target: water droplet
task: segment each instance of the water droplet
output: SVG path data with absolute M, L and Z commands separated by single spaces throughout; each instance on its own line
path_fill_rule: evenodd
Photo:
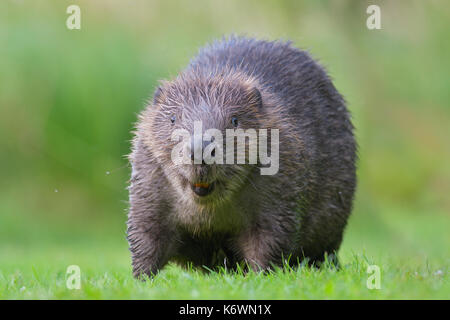
M 438 270 L 433 274 L 436 276 L 442 276 L 443 275 L 443 271 L 442 270 Z

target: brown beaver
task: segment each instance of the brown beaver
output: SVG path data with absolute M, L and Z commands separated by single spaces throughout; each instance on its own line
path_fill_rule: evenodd
M 355 171 L 356 145 L 349 113 L 342 98 L 323 69 L 305 52 L 294 47 L 288 42 L 276 41 L 272 42 L 234 36 L 213 43 L 201 50 L 184 71 L 171 81 L 162 82 L 155 92 L 153 100 L 140 115 L 129 157 L 132 169 L 129 191 L 130 206 L 127 231 L 134 276 L 156 274 L 169 260 L 212 268 L 218 265 L 234 266 L 241 262 L 255 269 L 267 269 L 274 265 L 282 265 L 285 260 L 295 264 L 307 257 L 310 262 L 322 262 L 325 254 L 334 255 L 340 245 L 347 219 L 351 211 L 356 182 Z M 203 132 L 211 127 L 225 133 L 226 129 L 279 129 L 279 167 L 275 175 L 261 175 L 261 163 L 208 164 L 204 161 L 187 163 L 174 163 L 171 154 L 177 142 L 170 137 L 175 129 L 183 129 L 192 133 L 197 120 L 202 122 Z M 211 144 L 203 141 L 201 151 Z

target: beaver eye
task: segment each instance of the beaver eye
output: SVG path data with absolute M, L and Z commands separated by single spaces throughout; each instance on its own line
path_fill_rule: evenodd
M 174 116 L 173 115 L 170 119 L 172 124 L 175 123 L 176 117 Z
M 232 117 L 231 120 L 232 125 L 235 127 L 239 126 L 238 125 L 238 121 L 237 117 Z

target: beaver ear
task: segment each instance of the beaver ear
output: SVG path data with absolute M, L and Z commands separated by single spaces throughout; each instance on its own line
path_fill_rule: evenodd
M 158 86 L 154 93 L 153 98 L 153 105 L 160 104 L 163 102 L 163 94 L 162 90 L 160 86 Z
M 249 105 L 253 105 L 259 107 L 257 108 L 262 108 L 263 104 L 262 97 L 260 91 L 255 87 L 253 87 L 249 89 L 247 97 L 247 101 Z

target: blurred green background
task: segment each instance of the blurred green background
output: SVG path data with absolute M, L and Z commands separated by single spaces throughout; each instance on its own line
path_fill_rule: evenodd
M 125 157 L 129 152 L 132 126 L 159 79 L 171 78 L 187 64 L 201 46 L 215 38 L 234 33 L 269 39 L 291 39 L 297 47 L 306 49 L 326 67 L 340 92 L 345 96 L 352 114 L 359 146 L 358 188 L 354 209 L 340 254 L 344 263 L 354 253 L 364 253 L 380 264 L 392 260 L 400 267 L 426 265 L 430 274 L 447 277 L 450 254 L 450 76 L 450 4 L 446 1 L 192 1 L 29 1 L 0 1 L 0 270 L 5 278 L 29 270 L 35 265 L 57 263 L 62 266 L 78 264 L 99 272 L 113 265 L 130 272 L 125 230 L 127 202 L 127 182 L 130 172 Z M 366 29 L 366 9 L 369 4 L 378 4 L 381 8 L 382 30 Z M 68 30 L 66 9 L 72 3 L 81 7 L 81 30 Z

